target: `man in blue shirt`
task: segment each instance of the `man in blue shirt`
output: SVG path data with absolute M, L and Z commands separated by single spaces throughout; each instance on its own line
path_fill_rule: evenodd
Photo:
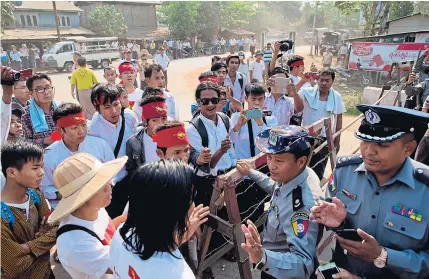
M 19 71 L 22 70 L 22 59 L 21 61 L 22 54 L 18 51 L 17 50 L 16 46 L 12 45 L 11 47 L 12 51 L 10 51 L 9 55 L 11 59 L 11 67 L 15 70 Z

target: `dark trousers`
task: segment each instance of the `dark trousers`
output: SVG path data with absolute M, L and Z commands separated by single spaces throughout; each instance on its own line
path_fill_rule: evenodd
M 129 173 L 128 175 L 124 177 L 121 181 L 117 182 L 113 188 L 112 189 L 112 199 L 110 205 L 106 207 L 106 210 L 111 218 L 113 219 L 121 215 L 122 215 L 129 198 L 130 187 L 129 180 L 131 176 Z
M 327 145 L 326 147 L 322 149 L 319 153 L 313 155 L 309 165 L 317 175 L 318 176 L 321 181 L 322 179 L 324 174 L 328 159 L 328 158 L 329 157 L 325 158 L 329 152 Z

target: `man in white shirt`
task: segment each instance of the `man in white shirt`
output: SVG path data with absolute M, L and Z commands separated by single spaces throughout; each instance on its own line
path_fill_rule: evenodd
M 346 45 L 347 44 L 343 44 L 340 48 L 339 50 L 339 54 L 341 61 L 341 63 L 344 63 L 347 55 L 348 49 Z
M 224 83 L 224 86 L 230 87 L 233 93 L 233 97 L 243 103 L 244 101 L 245 94 L 244 89 L 247 83 L 246 77 L 238 71 L 239 66 L 240 64 L 240 60 L 238 55 L 231 55 L 227 57 L 226 63 L 228 68 L 228 72 Z
M 135 40 L 134 40 L 131 47 L 132 54 L 132 58 L 137 60 L 138 58 L 138 51 L 139 49 L 138 45 Z
M 196 185 L 202 185 L 198 190 L 198 194 L 195 202 L 199 204 L 209 205 L 213 184 L 216 176 L 225 173 L 235 166 L 237 161 L 235 152 L 229 135 L 232 128 L 231 120 L 226 115 L 216 112 L 216 106 L 219 102 L 220 98 L 220 89 L 218 85 L 212 82 L 208 81 L 199 84 L 196 90 L 196 100 L 199 105 L 201 113 L 192 120 L 186 131 L 189 141 L 189 143 L 196 152 L 205 152 L 208 148 L 212 156 L 209 164 L 210 170 L 210 175 L 205 177 L 198 176 L 202 181 Z M 202 137 L 202 129 L 206 130 L 207 137 Z M 191 162 L 195 165 L 198 165 L 198 162 Z
M 335 133 L 342 129 L 342 116 L 346 111 L 341 95 L 336 91 L 332 87 L 335 77 L 335 72 L 331 69 L 327 69 L 320 72 L 318 82 L 318 86 L 313 88 L 303 88 L 299 91 L 299 95 L 303 102 L 303 110 L 302 125 L 307 126 L 323 118 L 331 118 L 331 122 L 332 132 Z M 322 180 L 328 158 L 323 159 L 329 152 L 327 147 L 312 157 L 309 167 L 315 166 L 313 169 L 321 180 Z M 340 143 L 340 134 L 334 141 L 337 152 L 339 151 Z M 326 138 L 326 133 L 324 130 L 321 135 Z M 316 163 L 322 160 L 322 163 Z
M 128 94 L 129 103 L 129 107 L 132 111 L 135 105 L 138 105 L 141 100 L 143 93 L 144 92 L 140 89 L 135 87 L 134 85 L 137 77 L 137 73 L 133 65 L 130 63 L 125 62 L 121 64 L 118 68 L 119 68 L 119 77 Z M 141 114 L 137 116 L 140 121 L 141 118 Z
M 296 87 L 292 84 L 288 84 L 287 87 L 281 86 L 275 83 L 277 77 L 283 78 L 287 77 L 285 70 L 281 68 L 275 68 L 272 75 L 268 81 L 268 86 L 270 86 L 271 90 L 270 92 L 266 94 L 265 104 L 265 108 L 271 111 L 276 118 L 279 126 L 280 125 L 288 126 L 290 124 L 290 120 L 294 113 L 298 113 L 302 111 L 303 107 L 303 102 L 296 92 Z
M 258 134 L 266 130 L 273 128 L 277 126 L 277 120 L 275 116 L 264 116 L 262 110 L 265 100 L 265 93 L 264 84 L 257 82 L 248 83 L 245 88 L 246 94 L 245 100 L 248 105 L 248 110 L 242 110 L 244 111 L 234 113 L 231 118 L 233 129 L 231 136 L 232 142 L 234 143 L 237 159 L 247 159 L 259 154 L 260 152 L 255 145 L 255 139 Z M 255 117 L 247 118 L 246 115 L 246 111 L 257 110 L 261 111 L 261 117 L 253 118 Z
M 327 48 L 325 53 L 323 55 L 322 59 L 322 63 L 324 68 L 330 68 L 333 60 L 333 55 L 330 49 L 331 48 Z
M 127 44 L 127 48 L 130 49 L 131 49 L 133 45 L 130 39 L 129 42 Z
M 156 64 L 151 64 L 146 67 L 144 71 L 145 77 L 145 81 L 149 87 L 156 88 L 160 88 L 161 92 L 162 92 L 163 96 L 166 100 L 168 112 L 168 117 L 174 120 L 179 121 L 179 112 L 178 107 L 175 101 L 175 99 L 171 92 L 165 89 L 165 78 L 164 73 L 160 65 Z M 134 106 L 134 111 L 139 115 L 141 115 L 141 107 L 137 106 Z
M 289 73 L 289 77 L 292 79 L 293 83 L 298 91 L 302 87 L 313 87 L 311 83 L 301 78 L 304 74 L 305 67 L 304 62 L 304 58 L 301 56 L 297 55 L 293 55 L 288 59 L 287 66 L 288 64 L 290 70 Z
M 260 82 L 265 83 L 264 74 L 265 69 L 265 65 L 262 59 L 263 55 L 264 54 L 260 51 L 257 51 L 255 55 L 255 60 L 250 63 L 249 71 L 250 77 L 250 81 L 252 81 L 254 79 L 258 80 Z
M 231 54 L 235 53 L 236 49 L 236 46 L 237 42 L 235 38 L 233 38 L 230 40 L 231 52 L 230 50 Z
M 56 142 L 47 147 L 44 156 L 44 175 L 40 185 L 40 189 L 45 197 L 50 203 L 52 207 L 56 206 L 61 197 L 57 189 L 54 185 L 53 178 L 53 174 L 57 166 L 63 162 L 67 158 L 79 152 L 84 152 L 92 155 L 103 163 L 114 159 L 113 151 L 104 139 L 87 135 L 87 122 L 83 113 L 82 107 L 73 103 L 62 103 L 55 111 L 53 115 L 53 119 L 57 125 L 57 129 L 52 136 Z
M 162 70 L 164 74 L 165 80 L 165 88 L 167 88 L 168 84 L 167 69 L 170 62 L 170 60 L 166 54 L 165 55 L 165 51 L 163 47 L 159 47 L 159 53 L 154 57 L 154 61 L 161 66 Z

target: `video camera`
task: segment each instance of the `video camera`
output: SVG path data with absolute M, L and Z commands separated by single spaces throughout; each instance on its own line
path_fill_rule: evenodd
M 283 52 L 287 52 L 288 50 L 292 49 L 292 48 L 294 44 L 294 42 L 292 40 L 286 39 L 287 40 L 283 40 L 278 43 L 282 44 L 280 46 L 280 51 Z

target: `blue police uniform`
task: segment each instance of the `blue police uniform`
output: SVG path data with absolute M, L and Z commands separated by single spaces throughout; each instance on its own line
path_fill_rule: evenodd
M 338 158 L 335 171 L 327 189 L 327 196 L 339 198 L 346 206 L 347 216 L 343 228 L 355 229 L 359 228 L 372 235 L 387 252 L 387 258 L 385 266 L 381 268 L 376 267 L 373 262 L 364 262 L 344 252 L 337 242 L 333 260 L 336 264 L 352 273 L 368 279 L 388 279 L 404 278 L 408 279 L 423 278 L 429 278 L 429 205 L 429 167 L 409 158 L 405 160 L 401 169 L 383 185 L 379 185 L 373 173 L 366 169 L 362 156 L 356 155 Z M 402 137 L 407 133 L 414 133 L 418 134 L 425 130 L 429 121 L 429 114 L 407 109 L 390 106 L 371 106 L 359 105 L 358 109 L 366 115 L 355 136 L 363 141 L 378 142 L 390 142 Z
M 271 195 L 269 211 L 262 235 L 262 245 L 266 258 L 266 262 L 262 269 L 261 278 L 296 278 L 305 279 L 314 276 L 315 266 L 317 266 L 317 261 L 315 254 L 320 231 L 318 225 L 311 222 L 309 218 L 310 209 L 322 195 L 319 179 L 312 169 L 306 167 L 300 174 L 287 183 L 274 182 L 268 176 L 255 170 L 251 170 L 248 177 L 256 182 L 262 189 Z M 293 153 L 309 149 L 317 139 L 309 136 L 306 128 L 291 126 L 282 126 L 261 132 L 256 139 L 256 145 L 262 152 L 271 154 L 288 152 Z

